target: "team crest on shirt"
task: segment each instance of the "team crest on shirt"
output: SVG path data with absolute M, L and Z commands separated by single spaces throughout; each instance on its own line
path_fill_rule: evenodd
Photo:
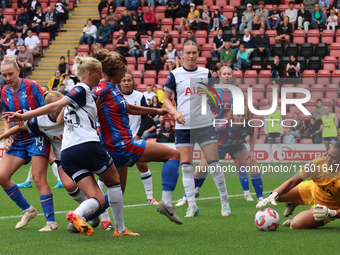
M 143 140 L 136 140 L 135 143 L 141 145 Z
M 101 87 L 97 87 L 96 90 L 96 92 L 98 92 L 103 89 Z
M 27 98 L 27 95 L 25 91 L 23 93 L 22 91 L 22 96 L 20 97 L 24 98 Z

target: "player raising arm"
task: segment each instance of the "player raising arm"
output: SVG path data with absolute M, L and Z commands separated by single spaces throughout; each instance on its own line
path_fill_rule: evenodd
M 257 204 L 256 207 L 259 208 L 269 205 L 276 205 L 275 201 L 282 202 L 290 202 L 294 204 L 288 204 L 284 216 L 287 216 L 292 213 L 296 205 L 309 205 L 313 204 L 314 206 L 308 210 L 300 212 L 292 220 L 288 220 L 283 223 L 284 226 L 289 226 L 293 229 L 308 229 L 320 227 L 328 223 L 339 215 L 340 217 L 340 173 L 339 169 L 340 161 L 340 141 L 331 146 L 326 157 L 317 158 L 306 164 L 290 179 L 285 182 L 266 198 Z M 310 177 L 312 180 L 306 181 L 302 181 Z

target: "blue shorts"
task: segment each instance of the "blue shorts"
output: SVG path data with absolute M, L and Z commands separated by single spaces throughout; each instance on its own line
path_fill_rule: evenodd
M 116 167 L 117 168 L 119 168 L 125 166 L 131 167 L 136 163 L 138 162 L 140 158 L 143 154 L 145 150 L 146 145 L 146 141 L 144 140 L 132 140 L 130 143 L 120 148 L 115 151 L 109 152 L 110 156 L 111 156 Z
M 330 143 L 334 142 L 338 142 L 338 137 L 324 137 L 323 140 L 323 142 L 332 142 Z
M 206 127 L 195 129 L 179 130 L 175 130 L 175 143 L 176 147 L 181 147 L 188 146 L 193 147 L 196 142 L 198 143 L 201 148 L 205 145 L 213 143 L 218 143 L 217 136 L 217 134 L 215 129 L 212 125 Z
M 281 137 L 280 133 L 268 133 L 268 137 L 267 138 L 268 140 L 275 139 L 279 139 Z
M 64 171 L 67 175 L 77 183 L 82 179 L 88 176 L 95 174 L 99 175 L 103 173 L 112 165 L 113 161 L 109 154 L 108 154 L 103 146 L 98 142 L 88 142 L 82 144 L 76 145 L 66 149 L 61 152 L 61 164 Z
M 44 156 L 48 158 L 49 158 L 50 148 L 50 142 L 47 137 L 43 136 L 33 138 L 29 141 L 24 142 L 24 143 L 20 142 L 16 142 L 12 143 L 12 147 L 11 147 L 10 151 L 6 152 L 6 154 L 10 154 L 10 155 L 18 157 L 30 162 L 32 156 Z
M 231 157 L 233 159 L 235 159 L 234 156 L 237 153 L 244 150 L 247 150 L 246 146 L 245 146 L 242 144 L 235 146 L 218 146 L 218 151 L 219 159 L 224 159 L 227 152 Z

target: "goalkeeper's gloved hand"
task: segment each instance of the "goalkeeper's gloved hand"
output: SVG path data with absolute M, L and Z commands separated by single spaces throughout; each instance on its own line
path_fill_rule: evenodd
M 332 210 L 322 205 L 318 204 L 314 206 L 313 212 L 313 216 L 316 221 L 321 221 L 329 218 L 334 219 L 338 218 L 337 217 L 337 212 L 336 210 Z
M 265 206 L 270 204 L 271 205 L 277 205 L 275 201 L 276 201 L 279 196 L 277 192 L 272 192 L 268 197 L 257 203 L 256 208 L 258 208 L 265 207 Z

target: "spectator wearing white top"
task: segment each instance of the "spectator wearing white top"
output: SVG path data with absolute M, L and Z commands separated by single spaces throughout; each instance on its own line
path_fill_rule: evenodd
M 294 1 L 290 1 L 289 4 L 289 10 L 288 8 L 285 12 L 285 17 L 288 16 L 289 18 L 289 20 L 292 26 L 292 31 L 294 32 L 296 24 L 298 11 L 294 8 L 295 1 L 294 3 Z M 283 22 L 282 20 L 280 24 L 284 23 Z
M 70 74 L 68 73 L 66 74 L 65 75 L 65 80 L 63 82 L 66 87 L 66 90 L 69 91 L 75 86 L 74 81 L 70 78 Z
M 16 46 L 14 42 L 13 41 L 10 45 L 10 48 L 6 50 L 6 55 L 12 56 L 16 59 L 14 60 L 17 60 L 19 52 L 18 48 L 17 50 L 16 47 Z
M 177 52 L 175 48 L 174 50 L 172 43 L 170 43 L 169 42 L 168 47 L 165 51 L 164 60 L 165 58 L 164 70 L 168 70 L 172 71 L 176 65 Z
M 27 32 L 27 37 L 25 39 L 25 43 L 27 50 L 32 54 L 32 58 L 33 60 L 33 55 L 39 53 L 40 42 L 39 38 L 35 35 L 33 35 L 32 31 L 30 28 Z
M 335 10 L 333 9 L 330 11 L 330 15 L 327 20 L 327 30 L 331 29 L 329 28 L 332 27 L 334 34 L 335 32 L 335 28 L 338 24 L 338 18 L 335 14 Z
M 148 35 L 148 39 L 145 44 L 144 58 L 145 57 L 147 57 L 147 53 L 149 49 L 151 44 L 157 45 L 156 44 L 153 39 L 153 36 L 152 35 Z
M 151 85 L 147 85 L 145 93 L 144 91 L 143 94 L 148 105 L 150 105 L 152 102 L 152 98 L 157 95 L 153 92 L 152 91 Z

